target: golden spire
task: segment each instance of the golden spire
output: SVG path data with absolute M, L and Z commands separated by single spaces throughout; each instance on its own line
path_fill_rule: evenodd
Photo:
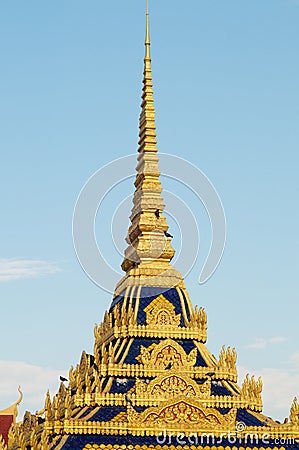
M 126 240 L 129 245 L 126 250 L 122 268 L 126 273 L 126 277 L 140 278 L 151 278 L 151 284 L 159 283 L 157 278 L 154 282 L 154 278 L 164 276 L 170 278 L 174 276 L 176 281 L 183 278 L 169 265 L 175 253 L 169 237 L 165 237 L 168 227 L 165 216 L 162 214 L 165 206 L 161 196 L 162 188 L 159 178 L 160 174 L 158 163 L 154 104 L 150 50 L 150 42 L 148 0 L 146 0 L 146 27 L 143 87 L 140 119 L 139 124 L 138 160 L 135 184 L 136 189 L 134 195 L 132 212 L 130 217 L 131 223 Z M 123 285 L 123 279 L 118 285 Z M 145 280 L 140 284 L 147 284 Z

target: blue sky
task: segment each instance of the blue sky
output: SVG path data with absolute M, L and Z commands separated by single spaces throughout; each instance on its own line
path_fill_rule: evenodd
M 263 375 L 265 412 L 280 419 L 286 417 L 293 397 L 299 394 L 298 303 L 298 205 L 299 39 L 298 35 L 299 1 L 291 0 L 163 1 L 150 3 L 154 86 L 159 150 L 185 158 L 201 169 L 214 184 L 223 202 L 227 220 L 227 246 L 220 266 L 210 281 L 201 286 L 196 282 L 211 240 L 208 220 L 200 203 L 175 183 L 163 180 L 165 187 L 181 196 L 196 215 L 201 235 L 201 246 L 198 261 L 185 281 L 193 302 L 205 307 L 208 314 L 209 332 L 208 348 L 217 355 L 223 344 L 236 346 L 241 375 L 247 371 Z M 82 349 L 93 351 L 93 324 L 100 321 L 112 298 L 88 279 L 80 267 L 73 248 L 71 228 L 74 205 L 84 183 L 96 170 L 112 160 L 136 152 L 141 89 L 144 30 L 144 5 L 142 1 L 114 2 L 63 0 L 47 2 L 14 0 L 0 3 L 0 39 L 1 69 L 0 76 L 1 222 L 0 289 L 1 300 L 0 409 L 15 401 L 19 382 L 25 393 L 22 409 L 41 409 L 46 387 L 57 388 L 59 373 L 66 374 L 70 365 L 78 362 Z M 100 223 L 98 239 L 111 263 L 117 270 L 122 260 L 107 238 L 109 231 L 108 223 Z M 111 197 L 121 201 L 134 190 L 131 181 Z M 119 225 L 125 238 L 128 222 Z M 180 246 L 176 236 L 172 244 Z

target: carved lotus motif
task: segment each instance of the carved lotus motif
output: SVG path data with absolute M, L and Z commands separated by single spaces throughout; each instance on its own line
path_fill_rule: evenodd
M 173 424 L 197 425 L 205 429 L 210 427 L 217 428 L 231 425 L 235 420 L 236 411 L 234 409 L 225 415 L 221 415 L 217 410 L 205 408 L 181 400 L 173 404 L 170 404 L 156 411 L 154 411 L 152 407 L 150 412 L 145 413 L 141 419 L 141 422 L 149 424 L 150 422 L 163 426 Z

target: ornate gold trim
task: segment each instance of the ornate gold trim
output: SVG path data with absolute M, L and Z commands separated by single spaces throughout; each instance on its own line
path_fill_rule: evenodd
M 170 332 L 173 328 L 177 328 L 180 324 L 180 314 L 175 314 L 175 308 L 173 304 L 169 301 L 161 294 L 152 301 L 144 310 L 146 314 L 146 325 L 156 327 L 163 327 L 163 329 L 169 329 Z

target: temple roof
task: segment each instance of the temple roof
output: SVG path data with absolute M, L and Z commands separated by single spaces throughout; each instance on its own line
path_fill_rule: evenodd
M 83 352 L 79 365 L 70 368 L 68 385 L 62 383 L 54 398 L 47 392 L 44 408 L 35 414 L 26 413 L 23 421 L 10 432 L 9 449 L 82 449 L 167 449 L 212 448 L 297 449 L 299 437 L 299 406 L 296 398 L 291 408 L 289 418 L 282 425 L 262 413 L 262 380 L 248 374 L 239 386 L 236 363 L 237 357 L 235 349 L 223 346 L 217 358 L 206 348 L 207 332 L 207 315 L 203 308 L 193 307 L 181 275 L 171 264 L 174 253 L 170 237 L 165 235 L 168 229 L 164 208 L 158 163 L 150 49 L 149 18 L 147 6 L 143 89 L 139 130 L 138 164 L 130 226 L 127 237 L 128 244 L 122 265 L 125 275 L 116 287 L 115 294 L 101 324 L 94 326 L 94 354 Z

